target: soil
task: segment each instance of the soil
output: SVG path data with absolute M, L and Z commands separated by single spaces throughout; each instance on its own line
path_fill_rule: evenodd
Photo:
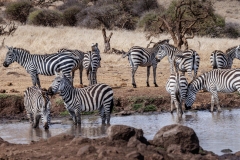
M 146 149 L 139 154 L 139 149 L 135 147 L 127 147 L 127 141 L 110 141 L 106 138 L 93 139 L 75 138 L 73 136 L 65 135 L 58 135 L 47 140 L 43 140 L 26 145 L 12 144 L 0 139 L 0 159 L 77 159 L 81 158 L 86 159 L 127 159 L 142 159 L 144 156 L 144 159 L 171 159 L 158 149 L 152 145 L 148 145 Z M 115 105 L 113 114 L 127 115 L 136 113 L 149 112 L 166 112 L 170 111 L 170 95 L 166 92 L 165 87 L 166 81 L 169 75 L 169 70 L 164 67 L 158 68 L 157 80 L 159 87 L 153 87 L 151 74 L 150 77 L 150 83 L 151 87 L 146 87 L 146 68 L 139 68 L 136 75 L 137 88 L 133 88 L 131 85 L 130 69 L 128 65 L 122 64 L 116 68 L 108 62 L 102 62 L 101 67 L 98 73 L 98 82 L 109 84 L 114 89 L 114 101 Z M 5 120 L 14 119 L 26 120 L 26 116 L 23 104 L 23 91 L 29 86 L 31 86 L 31 78 L 22 67 L 17 64 L 12 64 L 15 70 L 12 71 L 11 66 L 7 68 L 0 67 L 1 74 L 0 92 L 5 94 L 0 94 L 0 113 L 1 121 Z M 240 104 L 240 97 L 238 93 L 225 94 L 221 93 L 219 95 L 220 103 L 223 108 L 239 108 Z M 192 108 L 194 110 L 203 110 L 210 109 L 210 94 L 207 92 L 199 92 Z M 54 117 L 61 116 L 61 113 L 65 111 L 63 103 L 58 95 L 56 95 L 51 98 L 52 104 L 52 116 Z M 40 76 L 41 83 L 44 88 L 48 88 L 54 78 L 52 75 L 52 77 Z M 74 82 L 75 87 L 82 87 L 77 84 L 79 83 L 78 73 Z M 83 74 L 84 84 L 88 84 L 85 74 Z M 215 155 L 210 152 L 203 155 Z M 236 157 L 236 155 L 230 155 L 228 156 Z

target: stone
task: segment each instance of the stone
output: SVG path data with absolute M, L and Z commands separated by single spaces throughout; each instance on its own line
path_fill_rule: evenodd
M 194 130 L 193 129 L 186 126 L 181 125 L 177 124 L 172 124 L 174 125 L 169 125 L 162 128 L 156 133 L 153 139 L 152 143 L 157 146 L 162 147 L 166 149 L 171 145 L 175 144 L 180 146 L 180 147 L 183 153 L 184 152 L 198 153 L 200 148 L 199 144 L 199 140 Z

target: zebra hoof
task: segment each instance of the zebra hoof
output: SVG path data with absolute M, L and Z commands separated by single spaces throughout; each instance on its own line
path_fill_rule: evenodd
M 158 86 L 155 82 L 155 87 L 159 87 Z
M 132 84 L 134 89 L 135 88 L 137 87 L 136 84 Z
M 147 83 L 147 87 L 150 87 L 149 83 Z

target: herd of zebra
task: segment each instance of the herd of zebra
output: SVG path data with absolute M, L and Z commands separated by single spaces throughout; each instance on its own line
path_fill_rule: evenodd
M 101 60 L 100 51 L 97 43 L 91 46 L 91 50 L 86 53 L 78 50 L 60 49 L 57 53 L 43 55 L 31 54 L 27 50 L 20 48 L 7 47 L 8 51 L 3 66 L 8 67 L 11 63 L 16 62 L 23 66 L 31 76 L 33 86 L 27 88 L 24 94 L 24 105 L 29 119 L 33 127 L 37 127 L 41 117 L 44 128 L 48 130 L 50 123 L 50 113 L 51 107 L 49 95 L 51 95 L 59 93 L 63 100 L 65 107 L 72 117 L 74 124 L 81 124 L 81 112 L 87 111 L 98 110 L 104 125 L 105 121 L 110 125 L 110 115 L 113 109 L 113 89 L 108 85 L 97 82 L 97 69 L 101 67 L 100 62 Z M 171 112 L 173 112 L 173 104 L 177 109 L 177 114 L 183 115 L 182 104 L 185 103 L 185 109 L 190 109 L 196 98 L 196 93 L 200 90 L 206 90 L 212 93 L 211 102 L 211 111 L 213 111 L 215 101 L 220 112 L 221 109 L 219 103 L 217 92 L 232 92 L 236 91 L 240 92 L 240 69 L 231 69 L 234 57 L 240 59 L 240 46 L 233 47 L 229 49 L 224 53 L 217 50 L 212 52 L 210 59 L 213 69 L 197 77 L 198 70 L 200 63 L 200 56 L 196 51 L 191 49 L 186 51 L 182 51 L 170 44 L 168 39 L 157 42 L 152 48 L 145 48 L 137 46 L 132 47 L 128 52 L 124 53 L 122 57 L 127 57 L 131 67 L 132 77 L 132 85 L 136 89 L 135 74 L 138 66 L 147 67 L 147 87 L 149 87 L 149 78 L 151 65 L 153 68 L 154 87 L 158 87 L 156 80 L 156 72 L 157 64 L 167 55 L 170 66 L 170 76 L 167 81 L 166 88 L 167 92 L 171 95 Z M 80 84 L 82 84 L 82 73 L 84 68 L 86 69 L 89 82 L 89 87 L 77 88 L 73 87 L 74 72 L 79 68 Z M 38 74 L 50 76 L 57 75 L 47 91 L 42 91 Z M 189 84 L 186 78 L 185 71 L 192 79 Z M 192 70 L 195 73 L 192 75 Z

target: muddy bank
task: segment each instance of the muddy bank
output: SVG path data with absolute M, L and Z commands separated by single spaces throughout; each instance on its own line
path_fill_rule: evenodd
M 121 87 L 123 88 L 118 88 L 114 89 L 114 107 L 113 114 L 127 115 L 137 113 L 150 112 L 148 113 L 155 112 L 166 112 L 170 111 L 170 97 L 167 93 L 163 92 L 160 94 L 156 94 L 158 91 L 158 89 L 154 87 L 147 88 L 145 87 L 135 89 L 127 88 Z M 12 94 L 6 93 L 0 93 L 0 117 L 10 119 L 26 119 L 25 109 L 23 103 L 23 94 L 19 93 Z M 219 98 L 221 107 L 226 108 L 240 108 L 240 95 L 236 92 L 234 93 L 225 94 L 223 93 L 219 93 Z M 198 92 L 196 100 L 192 108 L 194 110 L 210 110 L 210 103 L 211 97 L 210 93 L 206 92 Z M 69 114 L 65 110 L 63 101 L 60 96 L 56 95 L 51 98 L 52 107 L 51 114 L 54 117 L 64 116 Z M 97 114 L 97 112 L 88 112 L 82 114 Z

